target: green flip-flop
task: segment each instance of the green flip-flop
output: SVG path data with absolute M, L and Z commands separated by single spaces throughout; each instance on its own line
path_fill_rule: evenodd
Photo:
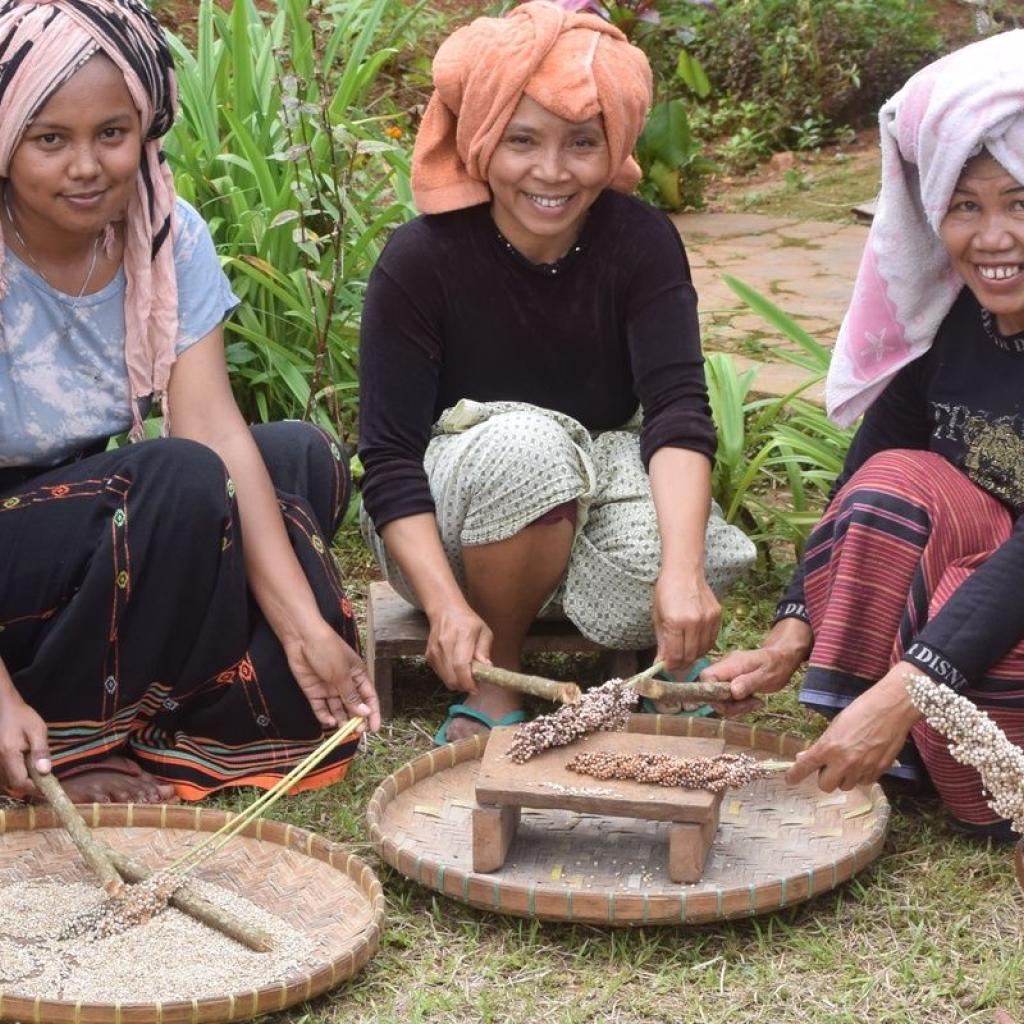
M 433 739 L 435 745 L 439 747 L 445 745 L 449 742 L 446 737 L 448 727 L 457 717 L 464 717 L 472 719 L 484 725 L 489 729 L 497 727 L 518 724 L 526 721 L 528 716 L 524 710 L 518 710 L 512 711 L 497 719 L 471 706 L 460 703 L 456 703 L 449 708 L 447 716 L 436 732 Z
M 682 682 L 693 682 L 698 680 L 701 672 L 712 664 L 708 658 L 699 658 L 690 668 Z M 695 717 L 707 717 L 715 714 L 714 709 L 705 703 L 691 710 L 681 709 L 673 714 Z M 654 701 L 645 697 L 641 699 L 640 711 L 643 713 L 660 714 Z M 665 672 L 658 672 L 654 678 L 670 681 L 674 681 L 671 675 Z

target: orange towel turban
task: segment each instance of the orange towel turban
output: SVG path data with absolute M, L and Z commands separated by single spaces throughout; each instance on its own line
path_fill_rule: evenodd
M 652 75 L 646 56 L 616 28 L 596 15 L 568 12 L 548 0 L 535 0 L 515 8 L 504 18 L 481 17 L 453 33 L 440 47 L 433 62 L 434 90 L 417 136 L 413 155 L 412 188 L 416 205 L 422 213 L 439 213 L 479 204 L 492 198 L 486 181 L 490 160 L 515 109 L 524 95 L 565 120 L 579 123 L 601 114 L 610 154 L 610 187 L 630 192 L 640 180 L 641 172 L 631 154 L 651 103 Z

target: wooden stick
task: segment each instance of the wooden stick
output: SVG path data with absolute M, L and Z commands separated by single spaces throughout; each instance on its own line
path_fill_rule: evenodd
M 40 774 L 29 756 L 26 761 L 30 777 L 50 805 L 77 848 L 99 879 L 103 887 L 110 896 L 116 896 L 123 889 L 123 882 L 103 845 L 95 838 L 54 774 Z
M 502 688 L 564 704 L 575 704 L 581 699 L 581 690 L 576 683 L 555 681 L 543 677 L 519 673 L 473 661 L 472 666 L 473 677 L 478 681 L 498 686 Z
M 636 693 L 651 699 L 679 701 L 683 703 L 722 702 L 733 701 L 730 684 L 719 682 L 687 682 L 681 683 L 648 678 L 640 680 L 632 685 Z
M 169 899 L 170 904 L 194 919 L 223 934 L 246 947 L 257 952 L 267 952 L 273 948 L 273 942 L 269 934 L 257 927 L 248 924 L 228 911 L 218 907 L 190 889 L 187 881 Z M 123 877 L 133 883 L 148 879 L 154 872 L 130 857 L 103 844 L 99 844 Z
M 650 679 L 659 672 L 664 671 L 666 662 L 662 661 L 656 661 L 648 668 L 625 680 L 625 682 L 635 687 L 637 683 Z

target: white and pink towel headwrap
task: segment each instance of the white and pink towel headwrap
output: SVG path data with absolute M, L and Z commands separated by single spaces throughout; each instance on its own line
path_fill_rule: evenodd
M 84 63 L 100 50 L 119 68 L 140 116 L 144 144 L 136 188 L 125 215 L 124 267 L 126 278 L 125 314 L 126 330 L 125 351 L 135 423 L 134 435 L 140 435 L 139 400 L 149 395 L 163 398 L 174 359 L 177 330 L 177 290 L 172 239 L 175 202 L 173 179 L 158 140 L 173 124 L 177 95 L 171 55 L 162 29 L 139 0 L 6 0 L 0 4 L 0 177 L 7 177 L 11 158 L 28 124 L 44 104 Z M 0 295 L 4 287 L 2 268 L 5 248 L 0 234 Z
M 938 60 L 917 73 L 880 110 L 882 180 L 877 210 L 861 261 L 849 310 L 842 324 L 827 382 L 828 412 L 838 424 L 847 425 L 864 412 L 898 370 L 927 351 L 964 283 L 953 268 L 938 233 L 957 181 L 966 162 L 984 148 L 1017 180 L 1024 184 L 1024 30 L 1016 30 L 975 43 Z

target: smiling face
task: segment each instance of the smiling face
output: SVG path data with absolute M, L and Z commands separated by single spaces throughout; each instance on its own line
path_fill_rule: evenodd
M 122 218 L 136 181 L 142 146 L 138 113 L 119 69 L 107 58 L 98 54 L 81 67 L 43 106 L 26 129 L 12 157 L 8 174 L 8 199 L 20 231 L 29 242 L 54 249 L 63 240 L 91 241 L 108 222 Z
M 1024 330 L 1024 187 L 990 156 L 982 154 L 965 165 L 940 228 L 940 235 L 954 266 L 983 307 L 995 315 L 1000 332 L 1009 335 Z
M 491 215 L 502 234 L 526 257 L 535 262 L 551 262 L 563 256 L 577 238 L 586 213 L 610 178 L 610 159 L 601 117 L 578 123 L 564 120 L 525 96 L 516 109 L 488 166 L 488 181 L 492 194 Z

